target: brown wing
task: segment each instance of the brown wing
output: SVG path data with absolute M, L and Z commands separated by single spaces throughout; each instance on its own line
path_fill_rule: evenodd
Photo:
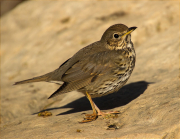
M 99 52 L 87 57 L 85 57 L 77 62 L 62 75 L 62 80 L 64 83 L 63 87 L 62 85 L 54 94 L 49 97 L 52 97 L 60 93 L 65 93 L 70 91 L 77 90 L 85 86 L 86 86 L 92 82 L 93 77 L 103 76 L 110 72 L 114 72 L 113 70 L 117 69 L 117 65 L 118 66 L 122 65 L 121 67 L 120 66 L 118 72 L 126 70 L 127 66 L 123 66 L 123 64 L 127 62 L 128 58 L 122 53 L 122 55 L 120 52 L 112 51 L 106 52 L 108 51 L 103 51 L 105 52 Z

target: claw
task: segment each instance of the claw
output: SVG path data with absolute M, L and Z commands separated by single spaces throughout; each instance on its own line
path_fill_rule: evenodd
M 83 121 L 79 122 L 81 123 L 84 123 L 93 121 L 97 119 L 98 115 L 96 114 L 88 114 L 84 115 L 86 116 Z

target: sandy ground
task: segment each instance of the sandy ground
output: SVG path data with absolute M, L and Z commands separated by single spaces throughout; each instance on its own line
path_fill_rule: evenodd
M 92 138 L 109 138 L 156 139 L 176 139 L 180 138 L 179 130 L 180 126 L 180 118 L 179 107 L 180 102 L 179 95 L 180 90 L 179 83 L 179 3 L 170 1 L 158 2 L 106 1 L 81 2 L 79 1 L 48 1 L 44 2 L 40 1 L 25 1 L 1 18 L 1 139 L 20 138 Z M 40 75 L 51 71 L 55 69 L 62 63 L 80 49 L 85 46 L 100 39 L 104 31 L 110 26 L 117 23 L 123 23 L 130 27 L 137 26 L 137 30 L 133 32 L 132 37 L 135 46 L 137 57 L 136 67 L 126 85 L 116 93 L 111 94 L 103 97 L 94 99 L 95 103 L 104 111 L 111 111 L 116 110 L 121 112 L 117 117 L 109 117 L 107 120 L 100 117 L 95 121 L 82 124 L 78 122 L 83 120 L 84 113 L 92 113 L 90 105 L 87 99 L 80 93 L 76 91 L 61 95 L 53 99 L 47 99 L 59 86 L 56 84 L 42 82 L 16 86 L 11 86 L 14 82 Z M 42 109 L 52 113 L 52 116 L 48 116 L 44 118 L 37 115 Z

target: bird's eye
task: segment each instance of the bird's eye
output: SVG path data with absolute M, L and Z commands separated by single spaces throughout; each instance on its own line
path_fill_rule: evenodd
M 114 34 L 114 38 L 119 38 L 119 35 L 118 34 Z

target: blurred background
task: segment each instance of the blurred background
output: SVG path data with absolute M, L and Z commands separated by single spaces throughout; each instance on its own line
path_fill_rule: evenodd
M 6 13 L 10 11 L 14 8 L 19 4 L 25 0 L 1 0 L 0 2 L 1 6 L 1 10 L 0 15 L 1 17 L 6 14 Z
M 41 75 L 54 70 L 55 69 L 79 50 L 89 44 L 99 40 L 106 29 L 113 24 L 122 23 L 129 27 L 134 26 L 138 27 L 132 34 L 132 40 L 136 49 L 137 59 L 136 66 L 129 81 L 126 83 L 128 84 L 141 81 L 154 82 L 146 91 L 147 96 L 159 94 L 159 90 L 167 92 L 166 99 L 159 95 L 155 100 L 152 96 L 152 100 L 146 103 L 146 106 L 152 106 L 151 102 L 156 100 L 160 102 L 174 97 L 172 92 L 177 92 L 177 86 L 179 77 L 179 3 L 175 1 L 42 1 L 17 1 L 1 1 L 1 48 L 0 52 L 1 60 L 1 122 L 4 123 L 20 118 L 24 115 L 30 115 L 41 110 L 47 105 L 55 101 L 50 107 L 57 107 L 65 105 L 84 96 L 76 92 L 68 93 L 51 100 L 46 100 L 59 86 L 55 84 L 47 83 L 35 83 L 16 86 L 12 86 L 14 82 Z M 136 112 L 139 110 L 131 108 L 130 113 Z M 57 113 L 61 113 L 60 108 Z

